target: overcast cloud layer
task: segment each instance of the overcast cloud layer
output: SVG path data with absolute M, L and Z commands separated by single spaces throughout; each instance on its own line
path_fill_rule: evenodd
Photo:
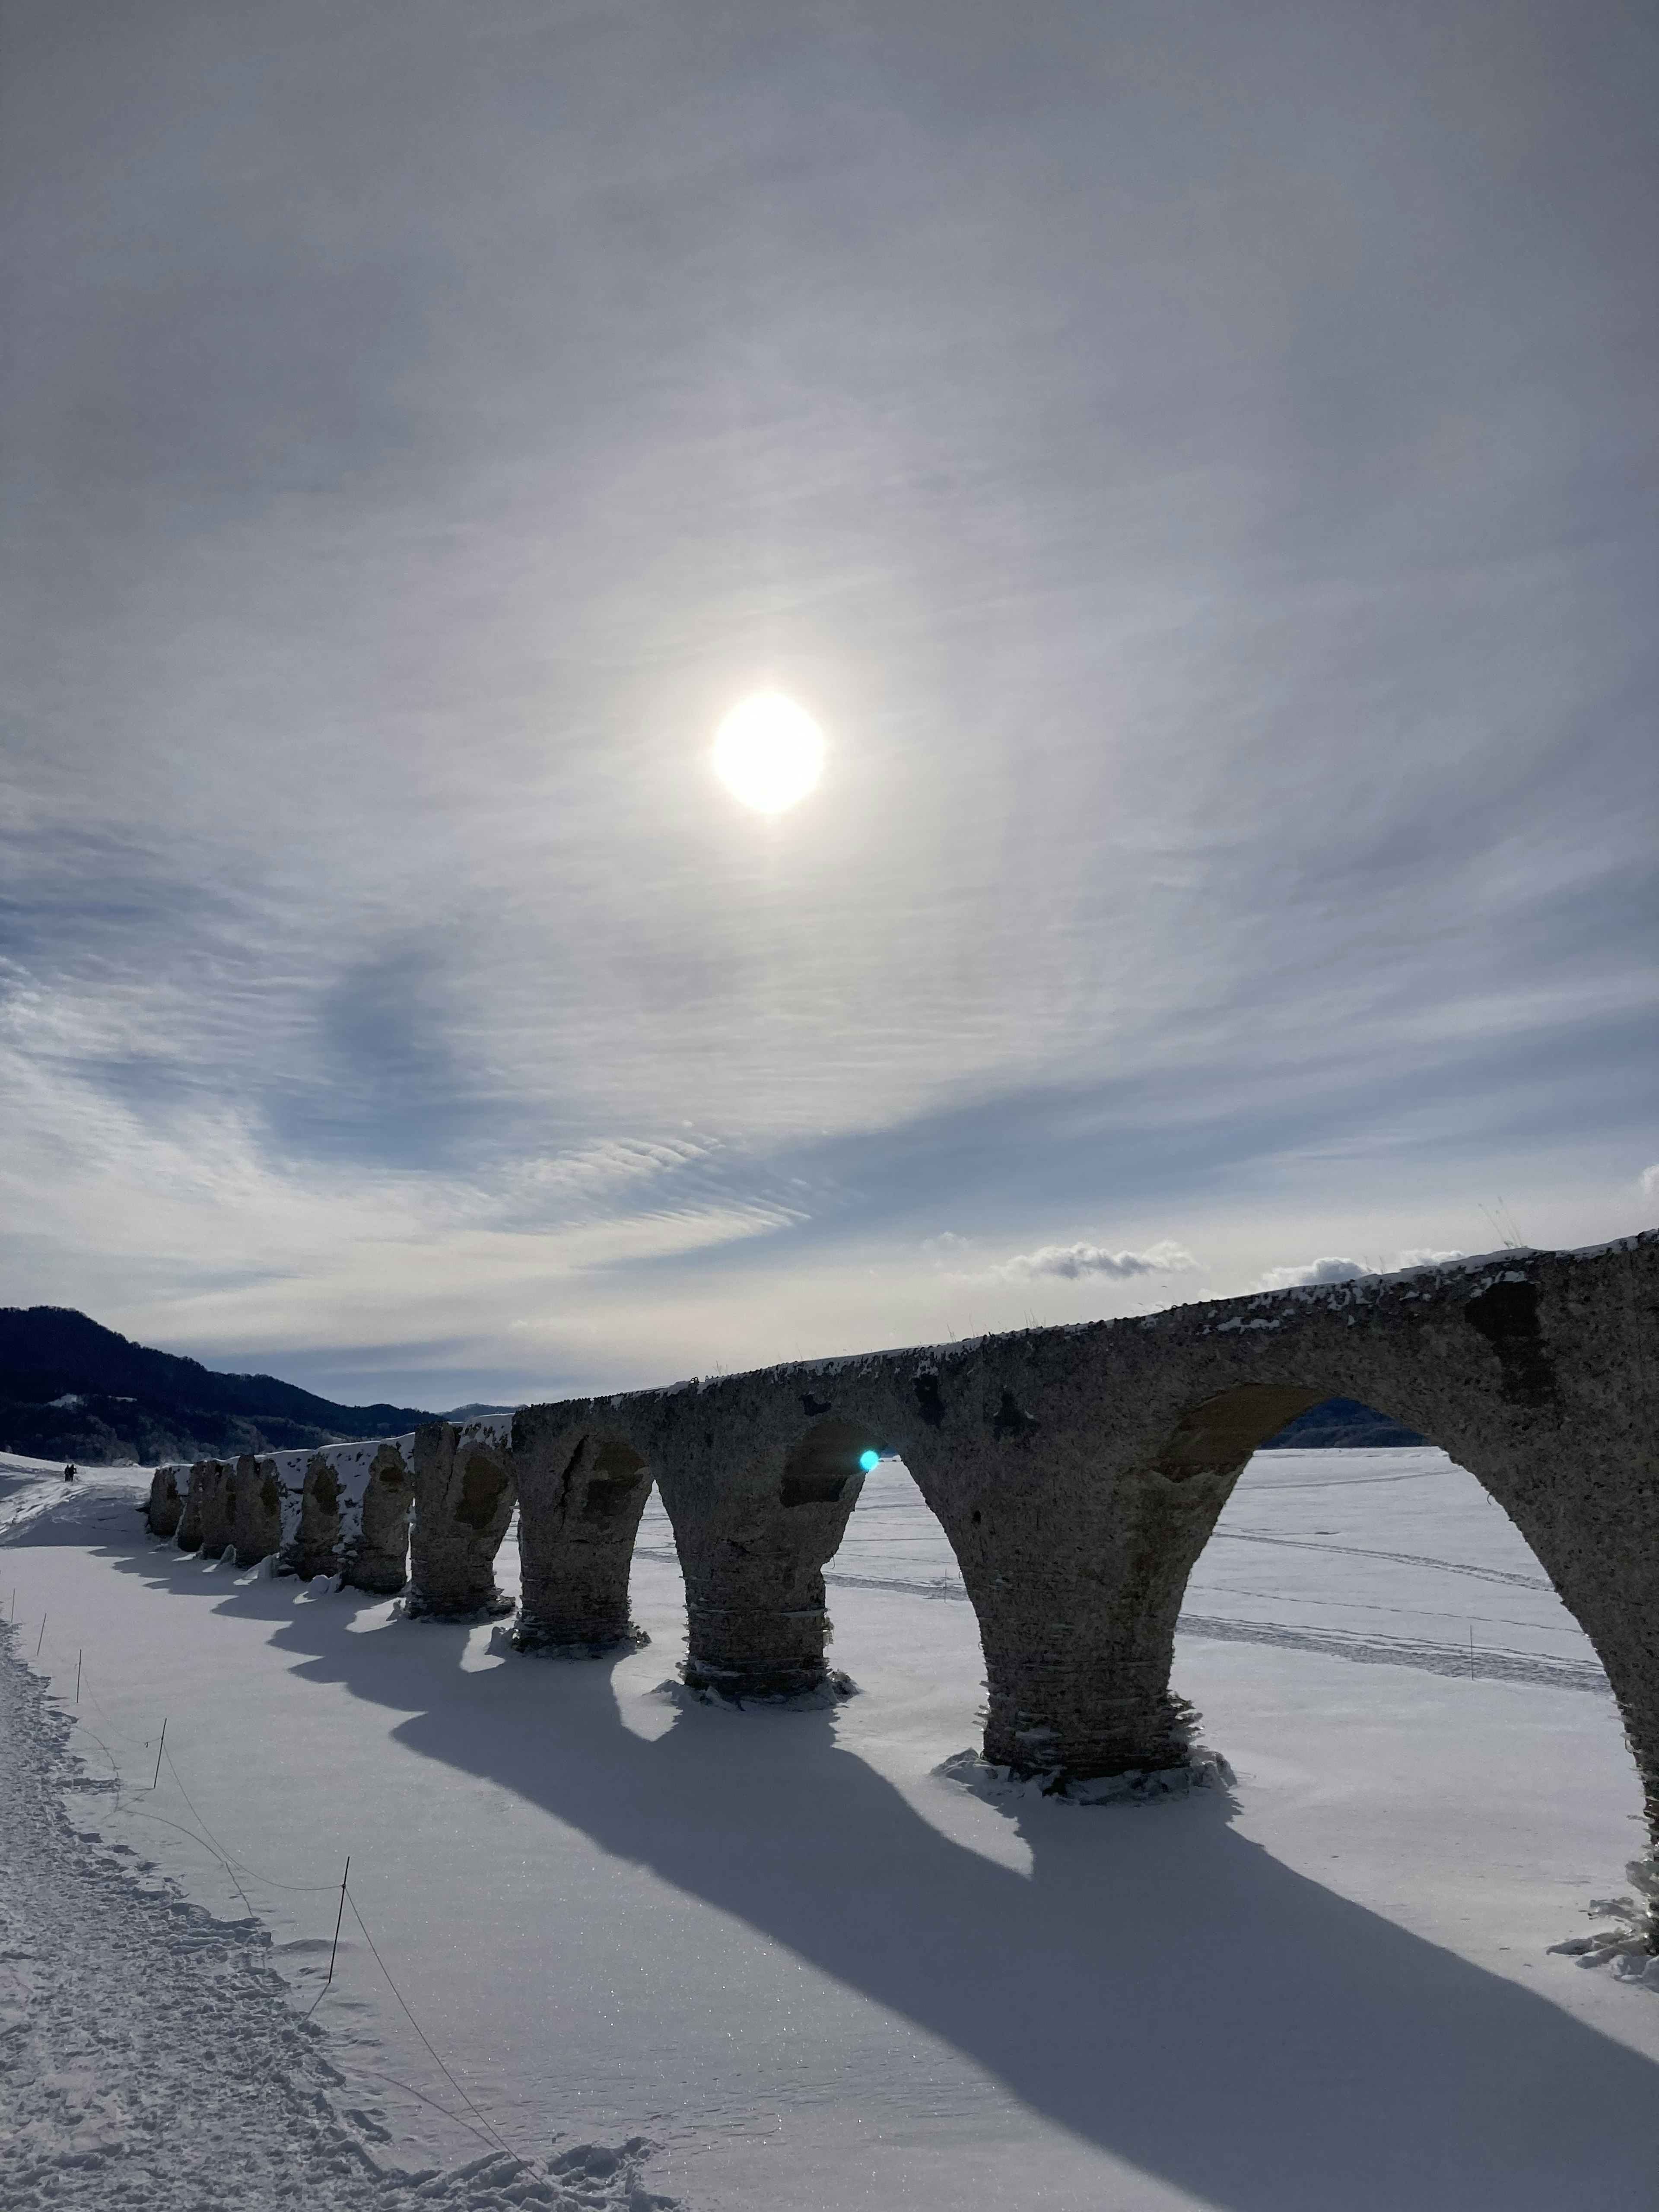
M 9 315 L 5 394 L 4 1297 L 73 1304 L 145 1340 L 356 1397 L 520 1396 L 1154 1305 L 1428 1251 L 1590 1242 L 1656 1218 L 1654 622 L 1656 22 L 1650 8 L 1592 0 L 1260 4 L 555 4 L 555 0 L 5 0 L 0 185 Z M 720 714 L 760 687 L 798 698 L 829 735 L 820 790 L 771 823 L 734 805 L 707 764 Z

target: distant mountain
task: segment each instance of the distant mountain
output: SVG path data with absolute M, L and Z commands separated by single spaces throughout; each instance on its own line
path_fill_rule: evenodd
M 313 1448 L 324 1443 L 400 1434 L 439 1417 L 423 1410 L 386 1404 L 341 1406 L 269 1376 L 211 1371 L 195 1360 L 138 1346 L 74 1310 L 43 1306 L 0 1309 L 0 1449 L 39 1458 L 106 1464 L 125 1461 L 143 1464 L 258 1451 Z
M 1352 1399 L 1334 1397 L 1314 1407 L 1272 1437 L 1261 1449 L 1394 1448 L 1421 1445 L 1431 1441 L 1385 1414 Z

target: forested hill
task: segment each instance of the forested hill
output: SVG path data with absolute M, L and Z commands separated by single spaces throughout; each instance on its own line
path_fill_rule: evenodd
M 0 1309 L 0 1449 L 40 1458 L 102 1463 L 222 1456 L 241 1452 L 307 1448 L 327 1443 L 398 1434 L 436 1417 L 421 1409 L 382 1404 L 353 1407 L 335 1403 L 270 1376 L 216 1372 L 192 1359 L 137 1345 L 75 1310 L 39 1306 Z

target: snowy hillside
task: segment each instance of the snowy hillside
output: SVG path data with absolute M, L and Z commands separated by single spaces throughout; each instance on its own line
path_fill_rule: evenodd
M 15 1461 L 0 1476 L 0 1601 L 19 1660 L 46 1680 L 85 1768 L 70 1824 L 110 1847 L 35 1844 L 26 1856 L 37 1927 L 0 1993 L 0 2054 L 32 2134 L 0 2150 L 7 2204 L 173 2203 L 117 2190 L 137 2154 L 112 2050 L 40 1982 L 54 1939 L 76 1948 L 81 2014 L 100 2005 L 84 1930 L 113 1944 L 125 1884 L 147 1929 L 110 1985 L 127 2035 L 162 1974 L 144 1949 L 164 1910 L 199 1976 L 235 1978 L 268 2054 L 309 2096 L 313 2203 L 392 2204 L 407 2189 L 379 2172 L 440 2170 L 428 2202 L 621 2204 L 649 2191 L 700 2211 L 1166 2212 L 1649 2212 L 1659 2165 L 1659 1991 L 1559 1953 L 1642 1844 L 1636 1779 L 1595 1659 L 1505 1517 L 1472 1480 L 1427 1449 L 1258 1455 L 1193 1577 L 1176 1674 L 1237 1782 L 1174 1803 L 1092 1809 L 1050 1802 L 950 1762 L 976 1741 L 981 1669 L 974 1619 L 943 1534 L 896 1463 L 872 1478 L 828 1577 L 840 1666 L 861 1693 L 826 1710 L 735 1711 L 699 1704 L 676 1683 L 684 1599 L 668 1526 L 653 1500 L 635 1554 L 634 1608 L 654 1641 L 612 1664 L 514 1656 L 506 1626 L 404 1622 L 388 1602 L 186 1556 L 145 1535 L 132 1469 L 66 1486 Z M 283 2201 L 260 2130 L 300 2124 L 252 2097 L 203 2109 L 222 2150 L 211 2201 L 246 2212 Z M 175 2108 L 206 2057 L 178 2010 L 160 2018 Z M 287 2046 L 273 1967 L 324 2033 Z M 350 1893 L 333 1982 L 322 1990 L 348 1853 Z M 104 1919 L 63 1906 L 75 1880 L 93 1881 Z M 590 2175 L 588 2148 L 635 2146 Z

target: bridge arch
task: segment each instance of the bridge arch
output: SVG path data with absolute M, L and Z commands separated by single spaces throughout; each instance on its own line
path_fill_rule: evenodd
M 982 1704 L 985 1669 L 978 1618 L 954 1546 L 899 1452 L 876 1454 L 836 1552 L 823 1570 L 836 1662 L 866 1692 L 884 1681 L 887 1696 L 973 1711 Z M 902 1632 L 903 1664 L 896 1664 L 892 1606 L 930 1600 L 921 1620 L 909 1613 Z
M 1066 1701 L 1064 1725 L 1032 1718 L 1031 1656 L 1021 1649 L 1006 1668 L 1012 1716 L 993 1715 L 1002 1733 L 987 1751 L 1017 1767 L 1060 1765 L 1079 1776 L 1175 1766 L 1185 1762 L 1196 1715 L 1170 1688 L 1176 1631 L 1191 1578 L 1251 1457 L 1290 1420 L 1333 1395 L 1356 1394 L 1351 1370 L 1340 1394 L 1316 1372 L 1299 1383 L 1237 1382 L 1185 1406 L 1126 1467 L 1099 1466 L 1097 1479 L 1111 1497 L 1110 1516 L 1087 1537 L 1079 1526 L 1078 1581 L 1087 1587 L 1063 1601 L 1051 1582 L 1050 1649 L 1037 1655 L 1042 1694 Z M 1364 1401 L 1445 1450 L 1504 1511 L 1607 1666 L 1592 1625 L 1577 1614 L 1547 1547 L 1554 1533 L 1548 1517 L 1516 1512 L 1528 1488 L 1510 1441 L 1501 1451 L 1480 1443 L 1480 1419 L 1442 1425 L 1430 1407 L 1370 1391 Z
M 1215 1680 L 1214 1655 L 1206 1665 L 1194 1647 L 1210 1642 L 1285 1646 L 1468 1679 L 1527 1680 L 1607 1694 L 1606 1674 L 1520 1531 L 1485 1486 L 1436 1443 L 1352 1401 L 1334 1434 L 1305 1436 L 1294 1427 L 1267 1441 L 1241 1473 L 1191 1575 L 1176 1630 L 1176 1686 L 1203 1704 L 1202 1681 Z M 1225 1692 L 1230 1731 L 1238 1727 L 1242 1709 L 1231 1686 Z
M 981 1620 L 991 1693 L 987 1756 L 1019 1770 L 1085 1777 L 1181 1764 L 1187 1756 L 1188 1719 L 1169 1690 L 1174 1629 L 1188 1576 L 1249 1454 L 1297 1412 L 1339 1394 L 1380 1408 L 1444 1448 L 1504 1509 L 1595 1649 L 1609 1679 L 1659 1832 L 1659 1481 L 1652 1389 L 1659 1371 L 1659 1239 L 1649 1235 L 1602 1254 L 1502 1255 L 1419 1273 L 1188 1307 L 1133 1320 L 1000 1338 L 910 1360 L 935 1409 L 905 1442 L 905 1456 L 955 1544 Z

